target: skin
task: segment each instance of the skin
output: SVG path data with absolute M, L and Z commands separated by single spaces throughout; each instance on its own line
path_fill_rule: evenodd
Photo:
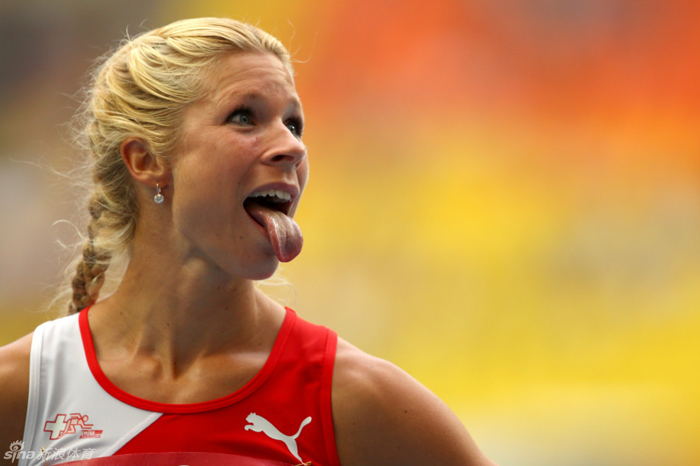
M 238 53 L 223 57 L 215 71 L 207 77 L 208 93 L 184 109 L 181 137 L 168 164 L 150 154 L 144 141 L 134 138 L 124 140 L 120 151 L 136 185 L 141 212 L 135 238 L 133 257 L 118 291 L 94 305 L 88 315 L 98 360 L 106 376 L 122 390 L 144 399 L 167 403 L 193 403 L 219 398 L 244 386 L 264 366 L 286 311 L 255 288 L 252 281 L 271 276 L 279 264 L 264 230 L 247 215 L 242 203 L 250 193 L 273 184 L 296 194 L 290 213 L 294 213 L 308 176 L 308 161 L 301 135 L 304 114 L 291 76 L 279 59 L 269 54 Z M 445 404 L 414 379 L 390 363 L 368 355 L 341 339 L 338 346 L 332 391 L 333 412 L 339 456 L 343 466 L 402 465 L 493 465 L 478 449 L 463 426 Z M 30 335 L 0 350 L 0 448 L 22 437 L 27 401 Z M 159 205 L 152 201 L 157 182 L 167 201 Z

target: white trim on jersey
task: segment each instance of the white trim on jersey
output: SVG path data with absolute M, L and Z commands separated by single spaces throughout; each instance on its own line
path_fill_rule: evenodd
M 29 394 L 24 434 L 24 455 L 19 456 L 19 466 L 41 466 L 45 464 L 41 448 L 50 459 L 49 465 L 84 459 L 110 456 L 159 418 L 163 414 L 137 408 L 118 400 L 106 392 L 94 378 L 89 368 L 79 328 L 79 313 L 42 324 L 35 330 L 31 348 Z

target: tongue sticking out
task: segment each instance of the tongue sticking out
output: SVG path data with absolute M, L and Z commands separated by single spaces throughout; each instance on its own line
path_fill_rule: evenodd
M 259 204 L 250 202 L 252 203 L 246 203 L 246 210 L 254 220 L 266 229 L 273 248 L 276 255 L 281 262 L 288 262 L 295 258 L 301 251 L 303 244 L 303 240 L 302 233 L 298 225 L 292 218 L 281 212 Z

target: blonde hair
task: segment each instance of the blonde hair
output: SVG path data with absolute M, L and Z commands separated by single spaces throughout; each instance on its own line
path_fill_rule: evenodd
M 181 111 L 185 105 L 201 97 L 203 90 L 203 77 L 223 55 L 238 52 L 273 53 L 293 74 L 289 53 L 277 39 L 252 25 L 225 18 L 199 18 L 178 21 L 125 41 L 96 68 L 81 111 L 77 116 L 81 144 L 89 154 L 89 168 L 94 183 L 88 201 L 89 222 L 81 253 L 73 262 L 70 292 L 66 286 L 64 294 L 71 294 L 67 314 L 76 313 L 96 302 L 104 282 L 107 269 L 112 264 L 127 263 L 130 257 L 139 208 L 131 177 L 121 157 L 120 144 L 129 137 L 140 137 L 156 157 L 166 157 L 177 142 Z

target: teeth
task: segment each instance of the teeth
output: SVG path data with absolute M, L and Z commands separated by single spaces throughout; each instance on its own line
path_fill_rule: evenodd
M 270 197 L 269 201 L 280 203 L 287 202 L 291 201 L 291 195 L 288 193 L 280 190 L 272 189 L 268 189 L 270 190 L 256 192 L 248 197 Z

